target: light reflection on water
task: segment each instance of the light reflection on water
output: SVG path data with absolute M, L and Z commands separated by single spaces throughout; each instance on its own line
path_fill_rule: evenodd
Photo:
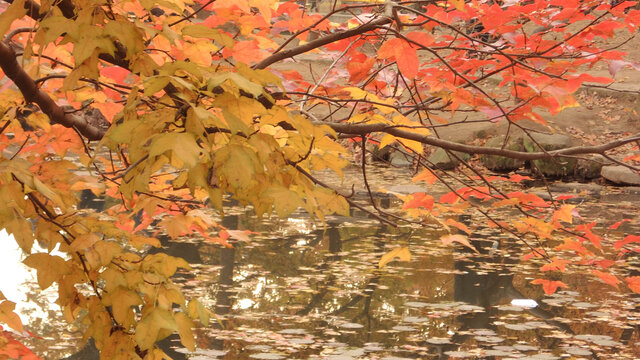
M 214 358 L 234 359 L 265 358 L 380 359 L 417 358 L 432 359 L 459 358 L 485 358 L 554 359 L 597 354 L 600 359 L 638 359 L 640 335 L 632 329 L 640 324 L 637 314 L 638 301 L 627 295 L 622 295 L 577 272 L 561 275 L 572 291 L 544 297 L 539 286 L 530 285 L 531 279 L 547 276 L 538 272 L 538 265 L 520 262 L 520 246 L 489 229 L 481 229 L 472 235 L 473 244 L 483 253 L 477 256 L 460 248 L 445 247 L 437 240 L 441 234 L 432 230 L 407 228 L 393 229 L 381 226 L 361 213 L 354 213 L 354 218 L 329 218 L 326 230 L 300 212 L 285 220 L 256 219 L 243 208 L 234 207 L 219 221 L 228 228 L 260 232 L 247 243 L 237 243 L 233 249 L 220 248 L 196 239 L 162 240 L 166 251 L 195 263 L 193 271 L 180 273 L 175 280 L 183 286 L 188 297 L 198 297 L 218 318 L 208 326 L 197 328 L 198 351 L 190 357 L 195 359 Z M 408 246 L 412 254 L 411 262 L 392 262 L 380 271 L 377 265 L 381 255 L 399 246 Z M 632 209 L 629 203 L 592 203 L 587 208 L 596 219 L 603 212 L 612 217 L 613 208 Z M 16 255 L 2 250 L 4 265 L 15 263 Z M 19 289 L 23 284 L 0 286 Z M 534 302 L 539 306 L 527 309 Z M 36 280 L 30 274 L 31 285 Z M 2 240 L 3 244 L 16 242 Z
M 0 276 L 0 289 L 7 299 L 16 303 L 16 307 L 15 311 L 21 319 L 24 324 L 28 324 L 36 319 L 45 319 L 49 317 L 49 313 L 36 303 L 31 300 L 25 290 L 28 287 L 37 287 L 36 271 L 25 266 L 21 261 L 24 260 L 25 256 L 13 237 L 3 229 L 0 232 L 0 260 L 2 273 L 7 275 Z M 53 286 L 38 295 L 47 306 L 48 310 L 56 311 L 60 310 L 59 306 L 55 304 L 56 292 Z M 33 252 L 44 252 L 47 250 L 40 248 L 36 242 L 33 247 Z

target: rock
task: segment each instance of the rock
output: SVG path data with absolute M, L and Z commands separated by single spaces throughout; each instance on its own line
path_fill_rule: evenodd
M 407 155 L 399 151 L 392 151 L 389 156 L 389 161 L 391 165 L 401 167 L 408 167 L 413 165 L 413 157 L 409 155 Z
M 495 171 L 511 171 L 519 169 L 524 165 L 524 161 L 495 155 L 481 155 L 480 160 L 486 168 Z M 523 141 L 521 135 L 509 138 L 504 149 L 518 151 L 524 151 Z M 498 148 L 502 148 L 506 137 L 503 135 L 489 139 L 486 143 L 484 147 Z
M 388 188 L 388 191 L 405 195 L 410 194 L 421 192 L 422 192 L 426 193 L 430 190 L 426 188 L 421 186 L 413 185 L 395 185 Z
M 443 170 L 451 170 L 455 168 L 460 162 L 457 158 L 453 156 L 449 156 L 445 150 L 441 148 L 437 148 L 429 157 L 427 161 L 437 168 Z M 464 161 L 466 161 L 470 158 L 469 154 L 458 152 L 452 152 L 458 157 Z
M 523 140 L 524 147 L 527 152 L 539 152 L 541 148 L 548 151 L 557 150 L 573 146 L 572 138 L 566 135 L 556 134 L 545 134 L 535 133 L 530 136 L 525 136 Z M 545 176 L 560 177 L 574 174 L 574 169 L 576 165 L 576 159 L 568 158 L 554 158 L 556 159 L 534 160 L 531 167 L 537 172 Z
M 575 177 L 579 179 L 588 180 L 596 178 L 601 176 L 601 170 L 603 166 L 612 164 L 612 162 L 608 160 L 601 155 L 597 155 L 592 156 L 587 159 L 578 159 L 575 166 L 574 173 Z
M 624 166 L 618 165 L 611 165 L 609 166 L 603 166 L 601 170 L 601 175 L 607 180 L 617 184 L 630 185 L 640 185 L 640 174 Z

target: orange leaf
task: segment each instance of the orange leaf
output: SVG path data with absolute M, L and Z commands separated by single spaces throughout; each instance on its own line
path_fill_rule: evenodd
M 417 193 L 410 195 L 411 200 L 408 201 L 403 205 L 402 210 L 404 210 L 422 207 L 428 210 L 432 210 L 434 203 L 433 197 L 424 193 Z
M 558 210 L 554 211 L 553 218 L 553 223 L 555 224 L 559 223 L 559 221 L 567 222 L 568 223 L 572 223 L 572 212 L 576 205 L 572 205 L 566 204 L 561 206 Z
M 640 242 L 640 236 L 634 235 L 628 235 L 630 236 L 626 236 L 623 240 L 618 241 L 614 243 L 614 247 L 615 249 L 619 249 L 630 243 Z
M 640 293 L 640 276 L 633 276 L 631 277 L 624 278 L 627 283 L 627 285 L 633 292 L 637 293 Z
M 566 264 L 569 263 L 569 260 L 557 259 L 559 258 L 554 257 L 552 262 L 541 267 L 541 271 L 559 271 L 564 272 L 566 269 Z
M 361 62 L 353 61 L 346 64 L 346 67 L 349 72 L 350 76 L 349 81 L 351 83 L 356 83 L 362 80 L 366 77 L 373 66 L 375 62 L 375 58 L 368 58 Z
M 620 282 L 620 280 L 615 276 L 611 274 L 599 271 L 600 270 L 593 270 L 591 273 L 599 277 L 601 280 L 617 289 Z
M 555 281 L 540 279 L 536 279 L 530 282 L 533 284 L 541 284 L 546 295 L 551 295 L 556 292 L 557 288 L 560 287 L 567 288 L 568 286 L 561 281 Z
M 429 169 L 426 169 L 421 172 L 415 176 L 413 177 L 412 182 L 424 181 L 431 185 L 437 181 L 438 179 L 433 172 Z
M 468 234 L 470 234 L 470 231 L 468 227 L 464 224 L 459 222 L 452 219 L 447 219 L 445 222 L 446 225 L 449 225 L 457 228 L 462 231 L 463 231 Z
M 535 257 L 536 258 L 540 258 L 544 257 L 545 254 L 546 256 L 546 252 L 544 249 L 540 248 L 536 248 L 529 253 L 524 255 L 523 258 L 525 261 Z
M 626 222 L 630 222 L 632 220 L 628 219 L 624 219 L 622 220 L 617 222 L 610 226 L 609 225 L 609 229 L 615 230 L 616 229 L 624 223 Z
M 419 63 L 417 52 L 410 44 L 403 40 L 398 38 L 393 38 L 383 43 L 378 52 L 378 57 L 382 59 L 395 59 L 399 70 L 402 74 L 410 80 L 413 80 L 416 76 L 418 71 Z
M 452 235 L 446 235 L 441 237 L 440 239 L 444 245 L 449 245 L 453 243 L 453 242 L 457 242 L 473 250 L 474 252 L 479 253 L 474 246 L 469 243 L 469 241 L 466 236 L 456 234 Z

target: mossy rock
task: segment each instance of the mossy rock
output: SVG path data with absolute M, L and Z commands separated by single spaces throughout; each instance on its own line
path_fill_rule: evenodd
M 448 154 L 445 150 L 441 148 L 437 148 L 428 158 L 428 162 L 432 163 L 435 167 L 441 170 L 451 170 L 458 166 L 460 162 L 457 158 Z M 452 152 L 458 157 L 464 161 L 470 160 L 470 155 L 465 153 L 459 152 Z
M 527 152 L 538 152 L 542 151 L 540 147 L 547 151 L 557 150 L 572 147 L 573 142 L 570 136 L 558 134 L 543 134 L 535 133 L 530 136 L 525 136 L 523 140 L 523 144 Z M 563 177 L 573 175 L 577 163 L 576 159 L 568 158 L 556 158 L 552 159 L 536 160 L 532 161 L 532 169 L 537 172 L 545 176 L 554 177 Z
M 487 169 L 494 171 L 506 172 L 516 170 L 520 168 L 524 165 L 524 161 L 496 155 L 481 155 L 480 160 Z M 508 140 L 503 149 L 517 151 L 524 151 L 524 148 L 522 136 L 511 136 Z M 490 139 L 486 142 L 485 147 L 496 148 L 502 148 L 506 137 L 502 135 Z
M 585 159 L 578 159 L 576 164 L 575 171 L 574 175 L 579 179 L 588 180 L 600 177 L 603 166 L 614 164 L 601 155 L 597 154 L 589 157 Z

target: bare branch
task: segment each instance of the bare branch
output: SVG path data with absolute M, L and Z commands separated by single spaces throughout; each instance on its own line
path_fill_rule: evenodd
M 69 128 L 75 128 L 84 136 L 90 140 L 100 140 L 104 135 L 106 130 L 92 125 L 82 117 L 66 113 L 50 96 L 38 88 L 34 80 L 21 68 L 16 59 L 16 54 L 12 48 L 3 42 L 0 45 L 0 66 L 6 75 L 14 82 L 21 92 L 27 102 L 35 102 L 45 114 L 49 117 L 52 122 L 57 123 Z
M 327 44 L 358 35 L 374 30 L 379 27 L 392 23 L 393 19 L 386 17 L 379 17 L 356 28 L 335 33 L 328 35 L 307 43 L 306 44 L 276 53 L 264 59 L 252 67 L 255 69 L 264 69 L 276 62 L 302 54 Z
M 321 122 L 316 124 L 326 125 L 330 127 L 335 131 L 342 134 L 359 135 L 363 136 L 371 133 L 380 132 L 386 133 L 397 137 L 420 142 L 424 144 L 440 147 L 447 150 L 458 151 L 470 154 L 481 154 L 502 156 L 522 160 L 533 160 L 546 159 L 560 157 L 568 157 L 572 155 L 587 154 L 603 154 L 609 150 L 640 140 L 640 133 L 626 138 L 595 146 L 579 146 L 550 151 L 532 152 L 524 152 L 505 149 L 476 146 L 463 144 L 419 134 L 384 124 L 357 124 Z

